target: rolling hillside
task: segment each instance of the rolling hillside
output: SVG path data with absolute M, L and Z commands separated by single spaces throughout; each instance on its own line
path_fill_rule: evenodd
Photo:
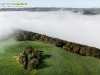
M 9 39 L 11 40 L 7 40 L 0 42 L 0 75 L 99 75 L 100 73 L 100 60 L 96 58 L 92 57 L 84 56 L 86 57 L 82 56 L 72 53 L 68 52 L 60 48 L 54 46 L 50 44 L 43 43 L 34 41 L 17 41 L 13 40 Z M 15 56 L 20 55 L 20 54 L 26 46 L 32 46 L 35 50 L 39 50 L 43 52 L 43 54 L 46 58 L 44 60 L 44 64 L 43 64 L 37 69 L 35 69 L 31 71 L 27 70 L 23 70 L 23 69 L 18 62 L 14 58 L 13 60 L 13 56 Z

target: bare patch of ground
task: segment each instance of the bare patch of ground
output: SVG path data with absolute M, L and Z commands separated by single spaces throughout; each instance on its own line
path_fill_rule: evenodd
M 18 60 L 19 56 L 13 56 L 14 59 Z

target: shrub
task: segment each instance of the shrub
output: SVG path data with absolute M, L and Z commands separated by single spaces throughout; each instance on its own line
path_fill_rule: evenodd
M 29 47 L 25 47 L 27 48 L 20 54 L 19 58 L 19 62 L 22 66 L 24 70 L 25 69 L 26 71 L 26 69 L 30 69 L 30 70 L 35 68 L 40 64 L 41 60 L 41 55 L 42 55 L 39 51 L 35 51 L 33 48 L 28 46 Z

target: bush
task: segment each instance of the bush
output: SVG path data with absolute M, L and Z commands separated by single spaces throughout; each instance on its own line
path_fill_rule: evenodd
M 19 58 L 19 62 L 22 66 L 24 70 L 25 69 L 26 71 L 26 69 L 30 69 L 30 70 L 35 68 L 40 64 L 41 60 L 41 55 L 42 55 L 39 51 L 35 51 L 33 48 L 28 46 L 29 47 L 25 47 L 27 48 L 20 54 Z

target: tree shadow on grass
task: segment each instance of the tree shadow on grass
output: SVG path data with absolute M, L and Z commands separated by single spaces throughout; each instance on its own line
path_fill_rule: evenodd
M 46 59 L 50 58 L 52 56 L 49 54 L 43 54 L 43 52 L 45 51 L 38 51 L 40 52 L 44 55 L 42 55 L 41 59 L 42 59 L 40 63 L 37 67 L 37 69 L 42 69 L 50 67 L 50 65 L 48 65 L 43 61 Z
M 51 55 L 47 54 L 43 55 L 42 54 L 42 58 L 43 60 L 51 57 Z
M 42 69 L 50 67 L 50 65 L 48 65 L 44 62 L 43 62 L 39 64 L 36 69 L 39 70 L 37 69 Z

